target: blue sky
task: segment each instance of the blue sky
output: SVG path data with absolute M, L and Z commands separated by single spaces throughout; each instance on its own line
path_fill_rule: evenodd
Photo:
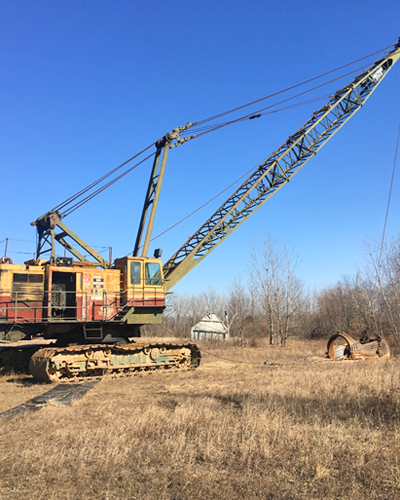
M 0 3 L 0 39 L 1 85 L 0 156 L 2 211 L 0 241 L 10 237 L 9 254 L 15 262 L 21 262 L 34 252 L 35 231 L 30 222 L 179 125 L 204 118 L 267 95 L 350 62 L 395 43 L 399 34 L 400 3 L 396 0 L 319 2 L 207 1 L 176 2 L 136 1 L 22 1 Z M 364 263 L 363 240 L 381 237 L 400 120 L 400 65 L 396 65 L 367 103 L 297 176 L 175 287 L 176 292 L 197 292 L 211 286 L 222 292 L 236 276 L 245 281 L 251 241 L 261 241 L 264 232 L 294 248 L 301 258 L 299 274 L 311 288 L 332 284 Z M 157 235 L 221 191 L 273 151 L 291 135 L 324 103 L 320 102 L 228 127 L 171 150 L 153 234 Z M 126 255 L 133 247 L 151 166 L 151 160 L 64 220 L 66 224 L 91 245 L 112 246 L 114 257 Z M 228 197 L 227 193 L 152 244 L 149 251 L 162 247 L 165 262 Z M 387 233 L 389 238 L 399 234 L 400 180 L 398 173 L 394 183 Z M 314 95 L 333 93 L 353 78 L 349 77 Z

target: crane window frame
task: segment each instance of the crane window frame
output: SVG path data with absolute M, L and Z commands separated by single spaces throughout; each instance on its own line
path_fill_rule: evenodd
M 131 284 L 134 285 L 140 285 L 141 283 L 141 263 L 139 262 L 131 262 Z
M 161 269 L 160 264 L 157 262 L 146 262 L 145 265 L 145 284 L 147 285 L 158 286 L 162 286 L 162 282 Z

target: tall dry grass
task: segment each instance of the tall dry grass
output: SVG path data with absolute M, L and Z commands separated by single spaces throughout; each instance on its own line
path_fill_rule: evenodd
M 279 367 L 261 365 L 265 359 L 290 361 L 314 354 L 323 354 L 320 344 L 303 342 L 287 349 L 264 347 L 257 349 L 226 348 L 210 350 L 214 354 L 255 364 L 232 364 L 208 354 L 204 356 L 204 364 L 196 371 L 187 373 L 173 372 L 102 381 L 82 399 L 67 407 L 51 406 L 19 420 L 1 423 L 0 460 L 0 499 L 7 499 L 175 499 L 394 499 L 400 496 L 400 387 L 398 359 L 376 362 L 304 363 Z M 0 391 L 6 385 L 13 385 L 16 396 L 27 387 L 24 380 L 10 377 L 0 380 Z M 50 387 L 42 385 L 42 393 Z

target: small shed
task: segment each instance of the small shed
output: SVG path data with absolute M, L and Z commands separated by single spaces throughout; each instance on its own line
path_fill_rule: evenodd
M 224 322 L 220 320 L 216 314 L 212 313 L 208 313 L 206 316 L 201 319 L 201 321 L 191 328 L 191 339 L 194 340 L 216 339 L 223 340 L 227 340 L 229 336 L 228 329 Z

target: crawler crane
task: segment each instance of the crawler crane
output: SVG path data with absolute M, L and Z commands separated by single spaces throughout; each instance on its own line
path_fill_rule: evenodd
M 156 151 L 133 255 L 108 262 L 63 223 L 63 213 L 58 209 L 51 210 L 33 222 L 38 234 L 36 258 L 21 265 L 15 264 L 4 258 L 0 266 L 0 335 L 5 339 L 12 339 L 16 332 L 21 340 L 40 333 L 46 339 L 56 339 L 57 343 L 47 346 L 4 347 L 0 352 L 0 363 L 19 369 L 28 366 L 32 375 L 43 382 L 119 372 L 129 372 L 162 368 L 194 368 L 200 364 L 200 352 L 193 343 L 130 342 L 130 338 L 140 336 L 140 326 L 161 322 L 167 292 L 297 173 L 322 147 L 363 105 L 382 81 L 400 57 L 400 39 L 393 49 L 347 85 L 339 90 L 270 156 L 258 166 L 248 178 L 166 263 L 162 265 L 160 252 L 155 252 L 154 258 L 147 256 L 148 249 L 169 150 L 193 137 L 180 138 L 191 131 L 192 123 L 172 131 L 156 143 Z M 73 257 L 56 257 L 56 244 L 60 244 Z

